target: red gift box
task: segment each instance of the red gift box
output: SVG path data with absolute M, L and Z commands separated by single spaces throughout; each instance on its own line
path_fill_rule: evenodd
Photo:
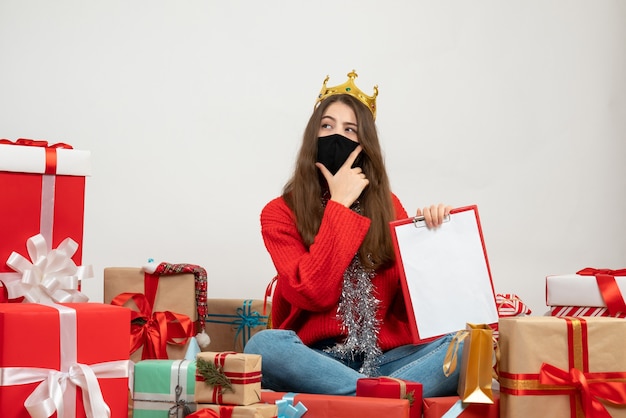
M 357 380 L 356 396 L 375 397 L 381 398 L 404 399 L 408 399 L 410 403 L 410 418 L 422 418 L 422 404 L 423 386 L 421 383 L 408 381 L 389 377 L 377 377 L 375 378 L 362 378 Z
M 499 418 L 499 393 L 494 391 L 494 404 L 488 404 L 462 403 L 459 396 L 436 397 L 428 398 L 424 398 L 423 403 L 423 418 L 440 418 L 448 413 L 455 417 L 468 418 L 472 417 L 477 418 Z
M 355 418 L 374 417 L 397 418 L 409 418 L 409 401 L 405 399 L 373 398 L 368 397 L 346 396 L 311 394 L 287 394 L 283 392 L 279 392 L 261 391 L 261 402 L 274 403 L 285 398 L 290 400 L 295 405 L 301 402 L 308 410 L 304 415 L 305 418 L 325 418 L 329 417 L 338 418 Z
M 14 142 L 0 139 L 0 188 L 5 204 L 0 206 L 0 280 L 7 282 L 21 277 L 4 263 L 12 252 L 27 254 L 26 242 L 29 238 L 38 234 L 43 235 L 50 249 L 58 247 L 67 237 L 78 243 L 78 249 L 71 259 L 79 266 L 82 260 L 85 176 L 90 175 L 90 152 L 74 150 L 68 145 L 64 144 L 49 145 L 44 141 L 18 140 Z
M 110 409 L 110 418 L 126 418 L 128 413 L 128 382 L 130 365 L 128 348 L 130 309 L 97 303 L 53 304 L 0 304 L 0 417 L 5 418 L 29 418 L 49 410 L 53 417 L 86 418 L 85 405 L 91 405 L 93 417 L 105 417 L 106 408 Z M 55 399 L 45 399 L 55 393 Z M 32 407 L 30 415 L 25 405 Z

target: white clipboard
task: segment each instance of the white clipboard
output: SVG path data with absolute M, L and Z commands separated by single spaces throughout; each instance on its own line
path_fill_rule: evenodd
M 476 205 L 452 209 L 450 215 L 439 228 L 431 229 L 427 228 L 422 217 L 416 217 L 390 222 L 395 251 L 400 265 L 402 286 L 414 343 L 421 343 L 443 335 L 465 329 L 467 323 L 494 324 L 498 322 L 498 313 L 492 279 Z

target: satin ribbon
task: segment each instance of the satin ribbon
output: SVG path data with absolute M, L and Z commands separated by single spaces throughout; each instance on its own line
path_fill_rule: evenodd
M 261 371 L 259 370 L 246 373 L 238 372 L 226 371 L 225 366 L 226 358 L 230 355 L 237 355 L 237 352 L 220 352 L 215 354 L 213 361 L 215 366 L 232 385 L 241 385 L 252 384 L 261 382 Z M 223 404 L 223 396 L 224 388 L 219 385 L 214 385 L 212 391 L 212 403 L 219 404 Z M 200 381 L 204 382 L 205 380 L 197 368 L 196 373 L 196 381 Z
M 461 343 L 467 338 L 471 330 L 469 329 L 457 331 L 450 342 L 443 363 L 443 372 L 446 377 L 450 376 L 456 369 L 458 361 L 458 352 L 461 347 Z M 494 345 L 494 355 L 493 364 L 494 368 L 493 377 L 497 379 L 497 371 L 500 360 L 500 351 L 499 344 L 496 338 L 492 336 L 492 340 Z
M 65 149 L 72 149 L 72 146 L 65 143 L 48 144 L 48 142 L 44 140 L 34 140 L 21 138 L 13 142 L 6 139 L 0 139 L 0 144 L 41 147 L 45 148 L 45 167 L 44 174 L 56 174 L 57 164 L 57 155 L 56 150 L 60 148 Z
M 23 138 L 20 138 L 15 141 L 11 141 L 7 139 L 0 139 L 0 144 L 14 145 L 25 146 L 32 146 L 53 148 L 74 149 L 71 145 L 65 143 L 61 143 L 49 144 L 48 141 L 42 140 L 35 140 Z
M 111 416 L 110 408 L 105 402 L 97 379 L 116 378 L 129 378 L 131 365 L 128 360 L 106 362 L 88 365 L 77 362 L 76 319 L 76 311 L 70 307 L 53 304 L 49 307 L 59 310 L 60 354 L 59 369 L 34 368 L 26 367 L 8 367 L 0 368 L 0 386 L 10 386 L 41 382 L 26 399 L 24 405 L 32 418 L 48 418 L 56 412 L 58 417 L 71 418 L 76 418 L 76 388 L 80 387 L 82 391 L 83 403 L 87 418 L 102 418 Z
M 9 298 L 8 291 L 6 286 L 4 282 L 0 280 L 0 303 L 19 303 L 23 302 L 24 298 L 23 296 L 16 298 L 13 299 Z
M 441 418 L 456 418 L 460 416 L 460 415 L 465 409 L 469 404 L 464 404 L 460 399 L 453 404 L 451 408 L 446 411 L 444 415 L 443 414 Z
M 221 314 L 208 314 L 206 318 L 235 318 L 231 321 L 222 321 L 214 319 L 206 319 L 207 323 L 227 324 L 232 325 L 237 327 L 234 339 L 235 348 L 241 334 L 242 348 L 244 348 L 251 335 L 253 329 L 259 326 L 267 325 L 266 321 L 262 320 L 268 318 L 251 309 L 253 300 L 244 300 L 242 307 L 237 307 L 235 315 Z
M 577 272 L 576 274 L 586 276 L 595 276 L 597 284 L 608 311 L 612 316 L 620 312 L 626 312 L 626 302 L 615 280 L 615 276 L 626 276 L 626 269 L 613 270 L 607 269 L 597 269 L 588 267 Z
M 193 323 L 188 316 L 169 311 L 153 312 L 153 308 L 146 295 L 139 293 L 121 293 L 111 301 L 111 305 L 123 306 L 128 300 L 132 299 L 140 311 L 131 311 L 131 354 L 143 346 L 142 359 L 167 359 L 168 355 L 166 350 L 167 344 L 186 345 L 188 338 L 193 337 Z M 183 339 L 178 342 L 174 339 Z
M 208 408 L 204 408 L 202 409 L 197 411 L 187 416 L 189 417 L 186 418 L 220 418 L 220 415 L 216 412 Z
M 604 418 L 609 418 L 610 414 L 598 399 L 603 399 L 610 403 L 622 405 L 626 404 L 626 372 L 589 372 L 588 343 L 587 338 L 588 332 L 587 323 L 583 318 L 561 317 L 566 322 L 568 347 L 567 353 L 569 372 L 545 363 L 540 367 L 540 374 L 516 374 L 501 372 L 500 377 L 500 389 L 502 393 L 518 396 L 539 396 L 566 395 L 570 397 L 571 417 Z M 582 401 L 577 403 L 577 397 Z
M 295 405 L 294 405 L 296 393 L 290 393 L 285 394 L 280 400 L 276 400 L 275 404 L 277 405 L 277 418 L 299 418 L 303 416 L 308 410 L 305 405 L 301 402 L 299 402 Z
M 77 267 L 71 258 L 78 248 L 78 244 L 70 238 L 66 238 L 56 249 L 49 251 L 47 243 L 43 235 L 39 234 L 27 239 L 27 249 L 31 261 L 14 251 L 5 263 L 10 267 L 21 274 L 21 280 L 7 283 L 9 293 L 14 297 L 24 296 L 27 301 L 33 303 L 66 303 L 70 302 L 79 303 L 87 302 L 89 298 L 78 290 L 80 281 L 89 278 L 93 278 L 93 271 L 91 266 L 83 266 Z
M 569 372 L 561 369 L 549 364 L 543 363 L 540 369 L 539 378 L 539 382 L 543 385 L 573 388 L 576 392 L 580 394 L 584 416 L 591 418 L 611 418 L 610 414 L 605 407 L 600 401 L 600 399 L 615 405 L 622 405 L 626 404 L 626 382 L 608 381 L 603 379 L 609 376 L 603 373 L 594 373 L 584 372 L 575 368 L 571 368 Z

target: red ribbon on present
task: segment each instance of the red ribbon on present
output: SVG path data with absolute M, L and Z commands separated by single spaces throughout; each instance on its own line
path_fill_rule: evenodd
M 166 350 L 167 344 L 182 345 L 186 344 L 188 339 L 193 336 L 193 323 L 188 316 L 169 311 L 159 312 L 153 312 L 153 305 L 145 294 L 138 293 L 121 293 L 110 302 L 114 305 L 123 306 L 128 300 L 132 299 L 140 311 L 131 311 L 131 346 L 130 353 L 136 352 L 143 344 L 142 359 L 168 359 Z M 179 342 L 174 339 L 184 339 Z
M 595 276 L 597 284 L 603 299 L 607 306 L 607 309 L 612 316 L 620 312 L 626 312 L 626 301 L 621 293 L 614 276 L 626 276 L 626 269 L 613 270 L 607 269 L 597 269 L 588 267 L 577 272 L 576 274 L 586 276 Z
M 568 351 L 568 362 L 569 372 L 549 364 L 543 363 L 538 374 L 515 374 L 500 371 L 500 387 L 502 393 L 519 396 L 537 396 L 566 395 L 570 397 L 570 417 L 575 418 L 611 418 L 610 414 L 600 400 L 619 405 L 626 405 L 626 372 L 589 372 L 588 333 L 587 321 L 583 318 L 563 317 L 567 325 Z
M 231 384 L 243 385 L 257 383 L 261 382 L 261 377 L 262 375 L 260 370 L 247 373 L 236 372 L 232 372 L 224 370 L 225 362 L 228 355 L 234 355 L 239 353 L 229 351 L 227 352 L 220 352 L 215 354 L 213 361 L 216 368 L 222 372 L 225 377 L 229 380 Z M 212 399 L 211 403 L 216 404 L 222 404 L 223 400 L 222 394 L 223 390 L 222 386 L 217 385 L 213 387 Z M 204 378 L 196 371 L 196 381 L 204 381 Z
M 581 396 L 582 408 L 585 417 L 598 418 L 611 418 L 610 414 L 599 400 L 600 399 L 615 405 L 621 405 L 626 404 L 626 382 L 613 381 L 612 379 L 619 378 L 625 379 L 626 373 L 586 373 L 578 369 L 573 368 L 568 372 L 549 364 L 543 363 L 540 369 L 539 380 L 541 384 L 552 386 L 563 386 L 570 387 L 576 390 Z
M 221 418 L 221 415 L 218 415 L 218 413 L 208 408 L 203 408 L 187 416 L 187 418 Z
M 0 139 L 0 144 L 27 146 L 44 147 L 46 156 L 45 174 L 56 174 L 57 162 L 57 155 L 56 150 L 60 148 L 65 149 L 73 149 L 71 145 L 64 143 L 47 144 L 49 143 L 44 140 L 35 140 L 23 138 L 19 138 L 14 142 L 7 139 Z

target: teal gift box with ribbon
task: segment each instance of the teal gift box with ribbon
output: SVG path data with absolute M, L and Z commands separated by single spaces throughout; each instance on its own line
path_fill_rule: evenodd
M 211 340 L 210 344 L 202 351 L 223 352 L 227 351 L 242 352 L 248 340 L 256 333 L 268 327 L 269 313 L 271 309 L 271 302 L 254 299 L 228 299 L 208 298 L 207 303 L 208 313 L 206 317 L 205 329 Z
M 192 360 L 144 360 L 136 363 L 134 371 L 133 418 L 159 418 L 184 417 L 196 410 L 194 399 L 196 363 Z

